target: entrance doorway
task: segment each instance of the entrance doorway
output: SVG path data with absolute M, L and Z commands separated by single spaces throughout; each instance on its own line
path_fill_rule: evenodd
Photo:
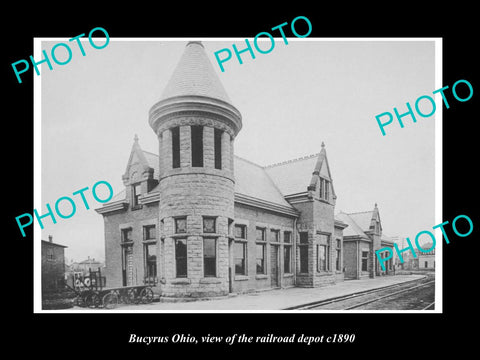
M 279 245 L 275 245 L 271 244 L 270 252 L 271 274 L 271 287 L 276 288 L 280 287 L 280 281 L 279 260 Z
M 132 258 L 133 250 L 132 246 L 122 246 L 122 286 L 127 286 L 132 285 L 133 280 L 132 265 Z

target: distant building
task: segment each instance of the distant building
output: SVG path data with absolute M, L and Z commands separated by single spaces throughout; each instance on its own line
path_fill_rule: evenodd
M 393 250 L 394 243 L 393 238 L 388 237 L 382 233 L 382 227 L 378 208 L 376 203 L 374 210 L 347 214 L 342 212 L 336 215 L 336 218 L 349 226 L 343 232 L 344 254 L 345 279 L 359 279 L 363 277 L 373 277 L 394 273 L 393 257 L 384 263 L 385 271 L 382 269 L 375 252 L 382 248 L 389 248 Z M 388 249 L 384 251 L 388 254 Z M 382 257 L 387 257 L 381 253 Z
M 52 240 L 52 236 L 49 236 L 49 241 L 42 240 L 41 244 L 42 278 L 42 293 L 49 292 L 54 292 L 60 289 L 63 289 L 65 277 L 65 259 L 64 250 L 66 246 L 54 243 Z
M 403 259 L 403 263 L 401 262 L 399 257 L 396 255 L 396 263 L 398 269 L 407 270 L 434 270 L 436 265 L 435 260 L 435 248 L 428 252 L 422 252 L 415 248 L 415 255 L 414 257 L 411 251 L 405 251 L 402 255 Z M 404 238 L 403 241 L 397 242 L 398 249 L 403 249 L 407 247 L 407 243 Z M 426 250 L 431 248 L 433 244 L 431 242 L 426 244 L 421 244 L 422 248 Z
M 72 262 L 70 265 L 70 271 L 78 273 L 79 272 L 80 272 L 85 275 L 89 274 L 89 270 L 94 271 L 98 271 L 98 269 L 102 269 L 104 267 L 104 263 L 99 261 L 95 260 L 95 258 L 90 258 L 90 256 L 89 255 L 87 259 L 80 262 Z

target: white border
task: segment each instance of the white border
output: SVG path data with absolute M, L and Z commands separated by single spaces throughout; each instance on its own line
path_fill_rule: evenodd
M 40 226 L 34 226 L 34 313 L 62 314 L 73 313 L 84 314 L 93 313 L 97 314 L 104 313 L 231 313 L 274 313 L 287 315 L 294 314 L 339 313 L 343 314 L 366 313 L 399 313 L 403 314 L 418 313 L 425 315 L 443 313 L 443 265 L 442 248 L 443 242 L 441 230 L 437 228 L 435 233 L 436 237 L 435 296 L 435 310 L 424 311 L 420 310 L 123 310 L 119 309 L 115 310 L 41 310 L 41 231 Z M 442 224 L 442 207 L 443 203 L 442 192 L 443 188 L 442 175 L 443 145 L 442 141 L 443 101 L 440 94 L 436 94 L 435 133 L 435 224 Z M 34 208 L 41 208 L 41 87 L 41 77 L 32 72 L 34 79 Z M 288 41 L 323 41 L 327 42 L 356 41 L 383 41 L 387 42 L 398 41 L 435 41 L 435 88 L 431 92 L 442 87 L 443 53 L 443 38 L 352 38 L 293 38 L 287 37 Z M 110 41 L 176 41 L 244 41 L 245 38 L 158 38 L 114 38 L 110 37 Z M 41 41 L 68 41 L 68 38 L 33 38 L 34 44 L 34 58 L 41 59 Z M 275 41 L 281 41 L 283 38 L 275 38 Z M 88 38 L 82 38 L 81 41 L 88 41 Z

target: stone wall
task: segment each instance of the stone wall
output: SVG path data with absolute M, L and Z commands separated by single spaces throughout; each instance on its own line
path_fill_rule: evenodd
M 278 247 L 278 287 L 290 287 L 294 285 L 294 247 L 294 219 L 290 216 L 278 214 L 238 203 L 235 203 L 235 224 L 246 225 L 247 237 L 246 275 L 234 275 L 233 291 L 237 293 L 241 293 L 264 289 L 269 289 L 277 286 L 272 279 L 272 253 L 273 251 L 272 246 Z M 256 274 L 256 227 L 264 228 L 266 235 L 265 248 L 266 252 L 265 257 L 265 274 Z M 292 236 L 291 245 L 291 274 L 285 274 L 284 269 L 284 231 L 291 232 Z M 279 230 L 279 241 L 278 245 L 274 245 L 272 230 Z

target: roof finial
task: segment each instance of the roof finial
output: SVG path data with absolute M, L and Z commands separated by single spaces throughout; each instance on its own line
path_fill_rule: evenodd
M 197 44 L 201 46 L 202 46 L 202 48 L 204 47 L 201 41 L 189 41 L 186 46 L 189 46 L 191 44 Z
M 325 146 L 324 142 L 322 141 L 321 147 L 324 148 Z
M 375 203 L 375 208 L 377 208 L 377 203 Z
M 138 141 L 139 139 L 137 134 L 135 134 L 134 137 L 134 142 L 137 143 L 138 143 Z

